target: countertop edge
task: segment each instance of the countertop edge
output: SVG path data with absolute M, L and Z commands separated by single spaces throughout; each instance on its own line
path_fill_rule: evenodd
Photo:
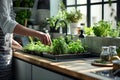
M 59 73 L 65 74 L 72 77 L 79 79 L 90 80 L 98 80 L 103 79 L 99 76 L 94 74 L 88 73 L 87 74 L 83 72 L 79 73 L 81 72 L 76 72 L 62 67 L 58 66 L 51 61 L 48 60 L 38 56 L 28 54 L 21 52 L 14 52 L 13 55 L 13 57 L 20 59 L 33 64 L 39 66 L 52 70 Z M 104 77 L 105 80 L 109 79 L 105 77 Z

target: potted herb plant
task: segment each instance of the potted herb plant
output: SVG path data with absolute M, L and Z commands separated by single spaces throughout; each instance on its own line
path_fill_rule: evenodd
M 120 43 L 119 45 L 120 41 L 119 32 L 120 28 L 119 27 L 119 23 L 116 24 L 118 24 L 115 29 L 114 27 L 113 29 L 112 24 L 112 23 L 108 21 L 102 21 L 104 20 L 100 21 L 96 23 L 91 27 L 87 27 L 87 28 L 84 27 L 85 34 L 87 35 L 85 38 L 84 44 L 87 44 L 89 48 L 90 53 L 91 52 L 98 53 L 98 55 L 101 51 L 101 47 L 104 46 L 108 46 L 111 45 L 109 46 L 113 45 L 119 47 L 120 47 Z M 94 36 L 89 36 L 89 35 L 93 35 Z
M 99 37 L 105 37 L 109 36 L 109 34 L 111 30 L 111 23 L 110 22 L 101 20 L 102 21 L 98 21 L 100 22 L 94 24 L 93 29 L 95 35 Z
M 79 24 L 81 23 L 79 23 L 82 18 L 82 12 L 81 14 L 80 10 L 76 10 L 75 8 L 75 10 L 68 12 L 67 11 L 66 18 L 69 23 L 70 21 L 70 27 L 72 35 L 73 34 L 77 34 L 76 32 L 77 30 L 76 31 L 77 27 L 81 26 Z

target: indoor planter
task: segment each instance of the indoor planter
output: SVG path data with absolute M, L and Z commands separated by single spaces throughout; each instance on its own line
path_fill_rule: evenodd
M 53 41 L 51 46 L 47 46 L 40 43 L 40 41 L 38 42 L 33 43 L 35 42 L 33 42 L 24 47 L 24 51 L 26 52 L 27 50 L 27 53 L 31 52 L 31 51 L 40 56 L 45 57 L 56 60 L 67 59 L 82 58 L 84 58 L 92 56 L 91 54 L 87 52 L 85 48 L 82 44 L 80 40 L 78 40 L 74 41 L 69 38 L 71 37 L 67 37 L 66 40 L 64 37 L 60 37 L 56 39 L 51 40 Z M 42 56 L 41 54 L 42 51 Z
M 71 34 L 77 34 L 77 27 L 80 27 L 80 21 L 82 18 L 82 12 L 81 14 L 80 10 L 76 10 L 75 8 L 75 10 L 68 12 L 67 12 L 66 16 L 67 18 L 65 19 L 69 20 L 67 21 L 71 23 L 70 24 Z
M 119 30 L 119 25 L 118 25 L 117 29 L 113 29 L 115 30 L 115 32 L 113 30 L 110 22 L 102 21 L 100 21 L 94 25 L 93 26 L 93 27 L 88 28 L 90 27 L 84 28 L 85 35 L 86 34 L 87 35 L 82 42 L 83 44 L 87 44 L 88 46 L 88 51 L 91 52 L 100 54 L 101 52 L 101 47 L 104 46 L 115 46 L 120 47 L 120 43 L 119 32 L 118 28 Z M 117 32 L 117 34 L 115 33 L 116 32 Z
M 93 27 L 93 31 L 96 36 L 100 37 L 104 37 L 111 36 L 109 35 L 112 28 L 111 25 L 111 23 L 107 21 L 102 21 L 104 20 L 100 21 L 99 22 L 94 24 Z

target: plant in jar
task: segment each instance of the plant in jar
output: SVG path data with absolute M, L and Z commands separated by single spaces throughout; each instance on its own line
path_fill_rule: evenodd
M 110 59 L 109 47 L 105 46 L 103 46 L 102 49 L 100 56 L 100 59 L 103 61 L 109 61 Z

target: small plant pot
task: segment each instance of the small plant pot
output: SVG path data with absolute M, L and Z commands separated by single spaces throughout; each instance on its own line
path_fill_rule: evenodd
M 78 32 L 79 23 L 72 23 L 71 22 L 70 27 L 71 34 L 75 35 L 79 33 Z

